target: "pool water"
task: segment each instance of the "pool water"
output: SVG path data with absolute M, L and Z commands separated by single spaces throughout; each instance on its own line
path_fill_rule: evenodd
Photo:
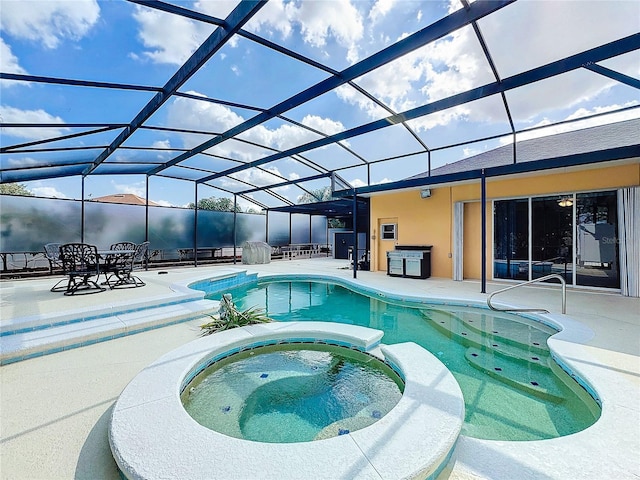
M 593 398 L 551 358 L 545 339 L 557 331 L 536 321 L 517 315 L 464 306 L 415 304 L 368 296 L 330 282 L 282 281 L 262 281 L 222 292 L 232 294 L 234 302 L 241 309 L 257 306 L 265 309 L 268 316 L 277 321 L 328 321 L 366 326 L 384 331 L 383 343 L 388 344 L 412 341 L 432 352 L 447 366 L 458 382 L 464 396 L 466 413 L 462 433 L 477 438 L 501 440 L 532 440 L 553 438 L 578 432 L 592 425 L 600 416 L 600 409 Z M 209 298 L 219 299 L 222 294 L 212 294 Z
M 283 344 L 275 346 L 266 346 L 235 354 L 216 362 L 194 378 L 182 393 L 182 402 L 188 413 L 200 424 L 218 432 L 238 438 L 263 442 L 282 443 L 311 441 L 349 433 L 372 424 L 389 412 L 400 400 L 404 386 L 399 376 L 386 364 L 370 355 L 338 346 L 307 344 Z

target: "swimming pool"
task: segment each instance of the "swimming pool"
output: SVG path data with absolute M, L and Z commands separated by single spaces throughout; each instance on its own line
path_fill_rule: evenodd
M 265 309 L 270 317 L 278 321 L 327 321 L 365 326 L 382 330 L 387 344 L 411 341 L 421 345 L 439 358 L 450 370 L 460 385 L 465 401 L 465 420 L 462 433 L 471 437 L 499 440 L 533 440 L 553 438 L 578 432 L 593 424 L 599 418 L 600 409 L 594 398 L 557 364 L 550 354 L 545 340 L 557 331 L 529 316 L 494 312 L 471 305 L 416 302 L 382 296 L 368 291 L 361 291 L 329 281 L 311 281 L 273 277 L 235 287 L 229 287 L 207 297 L 218 298 L 221 293 L 232 293 L 235 303 L 241 308 L 256 306 Z

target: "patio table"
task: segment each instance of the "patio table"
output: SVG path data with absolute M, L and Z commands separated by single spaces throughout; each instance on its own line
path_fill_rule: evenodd
M 106 250 L 99 250 L 97 251 L 99 258 L 104 262 L 101 262 L 101 266 L 109 267 L 115 262 L 124 257 L 129 257 L 135 254 L 136 249 L 124 249 L 120 250 L 112 249 Z
M 123 286 L 126 287 L 136 287 L 143 286 L 146 284 L 137 277 L 133 276 L 132 273 L 135 268 L 134 264 L 136 255 L 144 250 L 139 250 L 146 244 L 141 244 L 135 249 L 119 249 L 99 250 L 98 255 L 100 259 L 104 260 L 103 268 L 101 270 L 105 275 L 105 281 L 102 283 L 108 285 L 112 289 Z M 114 282 L 111 277 L 117 277 Z
M 120 250 L 111 249 L 107 250 L 98 250 L 97 252 L 99 256 L 103 259 L 107 259 L 120 254 L 130 254 L 128 255 L 134 254 L 136 250 L 134 249 L 126 249 Z
M 122 281 L 122 280 L 116 267 L 119 263 L 128 262 L 135 253 L 135 249 L 108 249 L 104 250 L 98 250 L 98 254 L 100 261 L 101 269 L 101 273 L 105 275 L 105 280 L 102 284 L 111 286 L 109 282 L 109 276 L 114 275 L 118 278 L 118 282 Z

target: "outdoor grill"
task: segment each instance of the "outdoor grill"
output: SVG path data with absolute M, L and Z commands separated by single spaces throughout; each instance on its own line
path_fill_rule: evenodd
M 387 252 L 387 275 L 394 276 L 425 279 L 431 276 L 431 250 L 432 246 L 414 246 L 409 245 L 405 246 L 396 246 L 394 250 Z

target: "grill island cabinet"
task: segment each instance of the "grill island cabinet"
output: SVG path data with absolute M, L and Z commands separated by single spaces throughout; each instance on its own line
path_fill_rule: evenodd
M 409 245 L 405 246 L 396 246 L 395 250 L 387 252 L 387 274 L 390 276 L 425 279 L 430 277 L 431 273 L 431 252 L 432 246 L 416 246 Z

